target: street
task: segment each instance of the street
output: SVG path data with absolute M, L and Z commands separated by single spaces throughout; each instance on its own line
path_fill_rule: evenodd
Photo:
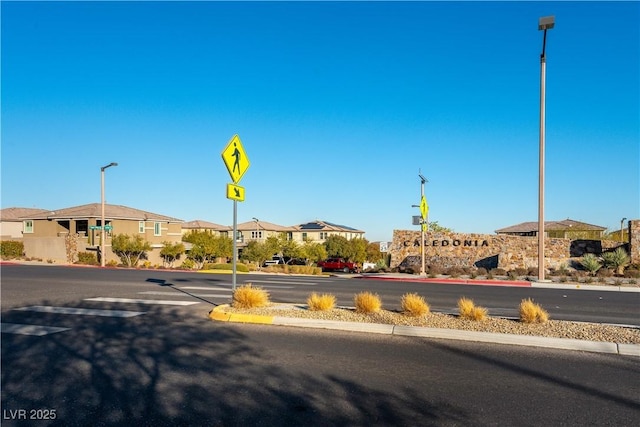
M 399 426 L 432 425 L 635 425 L 640 415 L 640 372 L 635 357 L 418 338 L 258 325 L 227 324 L 209 321 L 206 315 L 212 306 L 205 296 L 192 296 L 171 288 L 158 272 L 145 272 L 145 279 L 126 284 L 114 270 L 80 270 L 82 274 L 71 273 L 57 292 L 51 284 L 66 275 L 57 267 L 42 267 L 53 282 L 23 277 L 12 286 L 3 266 L 2 353 L 2 425 L 77 425 L 108 426 L 137 425 L 292 426 L 304 425 Z M 200 275 L 209 285 L 180 282 L 183 287 L 219 287 L 217 275 Z M 5 325 L 33 325 L 20 333 L 4 331 Z M 10 293 L 11 308 L 5 304 L 5 285 Z M 199 290 L 202 295 L 215 295 L 217 291 Z M 33 330 L 34 325 L 58 330 Z M 172 282 L 180 276 L 171 274 Z

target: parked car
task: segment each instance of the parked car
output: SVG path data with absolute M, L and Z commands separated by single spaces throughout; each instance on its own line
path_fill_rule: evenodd
M 342 271 L 346 273 L 356 273 L 360 272 L 360 268 L 358 264 L 353 262 L 348 261 L 342 258 L 337 258 L 329 258 L 323 261 L 319 261 L 316 266 L 320 267 L 323 271 Z
M 268 260 L 267 260 L 263 263 L 263 267 L 273 266 L 274 265 L 285 264 L 285 261 L 283 257 L 277 256 L 273 256 L 272 259 Z

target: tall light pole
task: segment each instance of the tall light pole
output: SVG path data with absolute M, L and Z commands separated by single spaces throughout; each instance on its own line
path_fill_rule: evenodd
M 544 211 L 544 183 L 545 161 L 545 101 L 546 79 L 546 57 L 545 55 L 547 30 L 554 28 L 554 16 L 548 16 L 539 18 L 538 30 L 544 30 L 542 52 L 540 56 L 540 117 L 539 140 L 539 185 L 538 216 L 538 281 L 545 281 L 545 262 L 544 258 L 545 242 Z
M 111 163 L 105 166 L 101 167 L 101 229 L 101 246 L 100 253 L 101 265 L 103 268 L 106 264 L 105 261 L 105 239 L 106 235 L 105 230 L 105 169 L 119 164 L 115 162 L 111 162 Z
M 626 216 L 625 218 L 624 216 L 621 220 L 620 232 L 621 238 L 621 242 L 624 242 L 624 238 L 623 225 L 625 220 L 627 220 Z

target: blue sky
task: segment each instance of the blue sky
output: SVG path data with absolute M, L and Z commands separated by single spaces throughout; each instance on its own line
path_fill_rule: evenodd
M 251 164 L 239 184 L 246 190 L 246 201 L 238 203 L 238 223 L 256 218 L 284 226 L 320 219 L 361 229 L 370 241 L 391 240 L 394 229 L 419 229 L 410 223 L 420 201 L 419 170 L 430 181 L 425 185 L 430 219 L 459 232 L 484 233 L 525 221 L 538 221 L 539 92 L 542 33 L 536 29 L 539 16 L 555 15 L 556 26 L 547 37 L 546 167 L 545 220 L 573 219 L 618 230 L 621 218 L 640 218 L 640 43 L 637 2 L 1 2 L 2 54 L 1 207 L 33 207 L 56 209 L 100 201 L 100 167 L 114 161 L 120 164 L 106 171 L 106 201 L 187 220 L 199 219 L 231 226 L 234 204 L 224 196 L 230 179 L 220 154 L 232 135 L 239 134 Z

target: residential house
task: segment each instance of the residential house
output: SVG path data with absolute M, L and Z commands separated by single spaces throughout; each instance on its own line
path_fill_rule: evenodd
M 23 240 L 25 247 L 25 254 L 29 257 L 33 257 L 61 262 L 67 262 L 65 239 L 70 233 L 78 235 L 77 251 L 99 251 L 100 245 L 102 212 L 100 203 L 90 204 L 26 215 L 21 217 L 23 224 Z M 105 204 L 105 226 L 106 230 L 105 249 L 105 262 L 115 261 L 119 262 L 119 258 L 111 250 L 111 237 L 115 234 L 125 234 L 139 236 L 151 244 L 152 249 L 147 255 L 147 260 L 153 265 L 163 264 L 159 253 L 165 242 L 177 243 L 181 241 L 182 232 L 181 227 L 183 220 L 119 205 Z
M 348 240 L 364 237 L 365 232 L 348 226 L 335 224 L 327 221 L 320 220 L 316 220 L 310 222 L 298 225 L 292 227 L 290 238 L 293 240 L 300 242 L 307 241 L 312 241 L 321 243 L 325 242 L 328 237 L 333 236 L 340 236 L 344 237 Z
M 561 221 L 545 221 L 544 226 L 546 236 L 552 238 L 589 239 L 601 239 L 606 228 L 569 219 Z M 538 236 L 538 222 L 525 222 L 519 224 L 496 230 L 496 234 L 502 234 L 520 236 Z
M 192 220 L 194 221 L 184 222 L 181 227 L 182 233 L 183 236 L 188 233 L 196 231 L 203 232 L 208 232 L 213 234 L 213 235 L 225 237 L 230 237 L 232 233 L 232 227 L 218 224 L 201 220 Z
M 0 210 L 0 240 L 22 240 L 23 234 L 23 222 L 22 217 L 25 216 L 47 212 L 45 209 L 31 208 L 11 207 Z

